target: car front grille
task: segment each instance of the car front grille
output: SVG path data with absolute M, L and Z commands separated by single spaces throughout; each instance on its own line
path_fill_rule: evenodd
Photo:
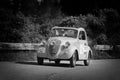
M 55 56 L 57 53 L 60 47 L 60 43 L 62 43 L 60 41 L 56 41 L 54 44 L 54 45 L 49 44 L 49 53 L 51 56 Z
M 56 55 L 59 49 L 59 45 L 49 45 L 49 52 L 51 56 L 52 56 Z

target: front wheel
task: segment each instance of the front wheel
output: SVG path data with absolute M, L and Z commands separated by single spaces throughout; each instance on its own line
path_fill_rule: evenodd
M 75 67 L 76 65 L 76 53 L 74 51 L 74 53 L 70 59 L 70 65 L 71 67 Z
M 85 66 L 89 66 L 90 62 L 90 61 L 91 56 L 89 52 L 88 59 L 86 60 L 84 60 L 84 64 Z
M 37 57 L 37 61 L 39 65 L 42 65 L 44 60 L 43 58 Z

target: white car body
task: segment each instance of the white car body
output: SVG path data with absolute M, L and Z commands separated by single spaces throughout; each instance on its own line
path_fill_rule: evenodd
M 58 29 L 59 31 L 59 28 L 62 32 L 62 28 L 64 30 L 69 30 L 66 32 L 68 32 L 69 31 L 69 34 L 67 33 L 69 35 L 70 34 L 72 34 L 72 31 L 71 33 L 70 30 L 73 30 L 75 34 L 76 31 L 76 37 L 72 36 L 74 37 L 55 36 L 51 37 L 50 37 L 47 42 L 43 42 L 41 43 L 41 47 L 39 51 L 38 49 L 37 57 L 40 58 L 44 59 L 57 60 L 70 60 L 74 53 L 76 53 L 76 61 L 82 60 L 87 61 L 88 59 L 88 55 L 92 55 L 92 51 L 90 47 L 88 45 L 87 36 L 86 32 L 84 28 L 80 28 L 64 27 L 53 27 L 52 30 L 56 30 Z M 81 35 L 83 34 L 84 38 L 82 39 Z

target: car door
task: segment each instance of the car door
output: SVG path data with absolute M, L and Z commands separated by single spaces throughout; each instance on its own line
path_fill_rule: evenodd
M 79 40 L 79 58 L 81 59 L 85 59 L 87 55 L 87 50 L 86 49 L 88 44 L 87 43 L 87 39 L 85 31 L 80 31 L 79 34 L 78 38 Z

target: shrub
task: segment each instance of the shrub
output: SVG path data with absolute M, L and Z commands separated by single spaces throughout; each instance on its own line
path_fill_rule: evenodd
M 21 33 L 22 38 L 21 36 L 22 40 L 21 42 L 26 43 L 36 43 L 40 42 L 43 37 L 39 32 L 40 28 L 39 29 L 40 25 L 38 24 L 34 24 L 36 23 L 32 22 L 31 18 L 32 19 L 31 17 L 24 17 L 24 24 L 21 30 L 20 29 Z

